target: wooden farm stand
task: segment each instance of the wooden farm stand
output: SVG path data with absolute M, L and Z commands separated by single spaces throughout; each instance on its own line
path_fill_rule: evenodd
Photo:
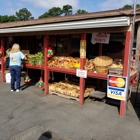
M 129 60 L 129 56 L 131 53 L 131 49 L 130 45 L 132 29 L 131 26 L 132 9 L 124 10 L 118 10 L 108 11 L 93 13 L 91 13 L 83 15 L 76 15 L 61 17 L 42 19 L 35 20 L 29 21 L 24 21 L 8 23 L 0 24 L 0 38 L 2 53 L 3 51 L 1 62 L 1 70 L 2 74 L 1 79 L 2 82 L 5 82 L 5 77 L 4 70 L 5 72 L 4 63 L 4 55 L 5 37 L 12 36 L 22 36 L 43 35 L 44 37 L 44 60 L 45 62 L 43 68 L 42 66 L 42 70 L 44 70 L 44 94 L 48 94 L 49 92 L 48 86 L 49 72 L 51 71 L 70 74 L 74 75 L 76 74 L 76 70 L 69 70 L 69 69 L 49 67 L 48 64 L 47 52 L 49 44 L 49 35 L 58 34 L 68 34 L 66 35 L 75 34 L 80 34 L 81 36 L 81 45 L 83 41 L 84 42 L 86 43 L 86 34 L 95 32 L 102 33 L 124 33 L 125 35 L 124 61 L 123 76 L 128 77 L 128 70 L 130 67 Z M 80 78 L 79 83 L 80 88 L 80 92 L 79 103 L 82 105 L 84 102 L 84 98 L 85 80 L 84 78 Z M 88 77 L 93 78 L 99 79 L 98 83 L 100 79 L 107 80 L 107 74 L 102 74 L 90 72 L 88 72 L 87 75 Z M 120 116 L 125 116 L 126 112 L 127 100 L 120 102 Z M 85 62 L 86 58 L 85 57 L 81 55 L 80 60 L 80 69 L 84 69 Z M 140 48 L 139 43 L 140 26 L 137 23 L 136 30 L 138 29 L 137 44 L 137 51 L 139 50 L 138 48 Z M 132 74 L 130 78 L 130 84 L 137 75 L 137 71 Z M 25 63 L 25 67 L 35 69 L 40 69 L 40 67 L 34 67 L 30 65 L 26 64 Z M 99 55 L 102 55 L 102 44 L 99 44 Z M 71 50 L 71 39 L 69 35 L 69 41 L 68 39 L 69 44 L 68 49 Z M 103 23 L 99 22 L 102 20 Z M 137 22 L 139 21 L 137 18 Z M 136 10 L 139 11 L 139 9 Z M 91 24 L 89 23 L 92 22 Z

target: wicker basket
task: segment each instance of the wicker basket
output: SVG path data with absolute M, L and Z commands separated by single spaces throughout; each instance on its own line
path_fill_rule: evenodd
M 107 74 L 108 72 L 108 66 L 95 66 L 96 72 L 98 73 Z
M 112 64 L 113 60 L 113 59 L 107 56 L 100 56 L 96 57 L 93 61 L 93 62 L 95 66 L 96 72 L 98 73 L 107 74 L 108 72 L 108 66 Z

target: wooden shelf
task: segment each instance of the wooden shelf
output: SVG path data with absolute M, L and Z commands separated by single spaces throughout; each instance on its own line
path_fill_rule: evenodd
M 67 69 L 63 68 L 51 67 L 48 66 L 47 68 L 49 71 L 53 71 L 63 73 L 71 74 L 76 75 L 76 69 Z M 98 73 L 88 72 L 87 75 L 88 77 L 100 79 L 107 80 L 107 76 L 109 75 L 105 74 L 102 74 Z M 24 64 L 24 67 L 34 69 L 44 70 L 44 66 L 41 66 L 41 67 L 38 65 Z
M 70 74 L 76 75 L 76 70 L 74 69 L 68 69 L 62 68 L 52 67 L 48 67 L 47 66 L 48 70 L 58 72 Z
M 44 66 L 37 65 L 25 64 L 27 63 L 23 64 L 23 66 L 27 68 L 34 69 L 44 70 Z
M 105 74 L 102 74 L 98 73 L 88 72 L 87 76 L 93 78 L 101 79 L 106 80 L 107 80 L 107 76 L 109 75 Z
M 65 73 L 70 74 L 76 75 L 76 69 L 68 69 L 60 68 L 52 67 L 48 67 L 48 70 L 52 71 Z M 106 74 L 102 74 L 90 72 L 88 72 L 87 76 L 93 78 L 103 79 L 106 80 L 108 75 Z

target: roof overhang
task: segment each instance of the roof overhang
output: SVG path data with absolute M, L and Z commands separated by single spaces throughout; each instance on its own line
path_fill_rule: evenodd
M 14 33 L 27 32 L 44 31 L 65 30 L 75 29 L 79 29 L 96 28 L 110 27 L 114 27 L 129 26 L 130 24 L 130 18 L 125 16 L 120 17 L 105 18 L 95 19 L 85 20 L 77 21 L 63 22 L 59 23 L 43 24 L 38 25 L 26 26 L 10 28 L 4 28 L 0 29 L 0 34 L 5 33 Z

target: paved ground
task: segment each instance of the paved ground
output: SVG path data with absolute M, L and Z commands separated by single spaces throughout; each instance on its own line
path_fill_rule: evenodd
M 36 82 L 32 82 L 29 86 L 24 86 L 24 90 L 19 93 L 14 92 L 10 92 L 10 85 L 6 83 L 0 83 L 0 140 L 140 140 L 140 124 L 139 120 L 138 115 L 130 102 L 129 101 L 126 117 L 123 118 L 119 117 L 118 108 L 115 106 L 109 105 L 104 102 L 94 101 L 90 99 L 86 100 L 84 105 L 79 105 L 79 103 L 73 100 L 66 99 L 59 97 L 55 95 L 50 95 L 44 96 L 42 91 L 36 86 Z

